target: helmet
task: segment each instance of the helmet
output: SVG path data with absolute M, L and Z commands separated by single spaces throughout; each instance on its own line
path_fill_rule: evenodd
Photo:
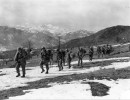
M 22 48 L 20 46 L 17 50 L 20 51 L 18 50 L 22 50 Z
M 45 47 L 42 47 L 41 50 L 45 50 Z

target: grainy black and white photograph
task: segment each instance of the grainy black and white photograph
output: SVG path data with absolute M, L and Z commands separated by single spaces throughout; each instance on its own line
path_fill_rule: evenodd
M 58 100 L 66 100 L 71 99 L 75 100 L 79 99 L 94 100 L 115 100 L 130 99 L 130 0 L 0 0 L 0 100 L 45 100 L 49 99 Z

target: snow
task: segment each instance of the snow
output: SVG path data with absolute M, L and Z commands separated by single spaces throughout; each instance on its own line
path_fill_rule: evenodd
M 109 91 L 108 92 L 109 95 L 104 96 L 102 97 L 92 96 L 92 95 L 89 84 L 81 84 L 81 82 L 82 80 L 77 81 L 73 81 L 68 84 L 67 85 L 65 81 L 64 84 L 54 83 L 50 83 L 51 87 L 48 88 L 32 89 L 24 91 L 25 92 L 29 92 L 24 95 L 12 97 L 9 97 L 9 99 L 50 99 L 130 99 L 130 94 L 129 96 L 130 90 L 130 79 L 118 79 L 117 81 L 111 80 L 112 81 L 102 80 L 88 80 L 86 81 L 99 82 L 111 87 Z M 3 90 L 17 87 L 22 86 L 26 86 L 27 84 L 25 83 L 36 81 L 41 79 L 57 77 L 57 76 L 70 75 L 76 73 L 87 73 L 92 72 L 97 70 L 101 70 L 100 67 L 101 66 L 93 67 L 92 67 L 88 69 L 68 69 L 66 65 L 64 70 L 59 72 L 58 69 L 58 67 L 53 67 L 57 65 L 55 65 L 51 68 L 50 69 L 49 74 L 47 75 L 43 73 L 41 74 L 40 72 L 41 70 L 39 66 L 33 67 L 28 67 L 26 68 L 31 70 L 27 70 L 27 73 L 26 78 L 17 78 L 15 77 L 16 73 L 14 68 L 10 68 L 0 69 L 1 72 L 2 70 L 1 74 L 5 74 L 7 75 L 0 76 L 1 81 L 0 82 L 0 90 Z M 130 62 L 115 62 L 110 65 L 102 67 L 106 69 L 110 68 L 113 68 L 118 69 L 128 67 L 130 64 Z M 110 60 L 117 60 L 126 59 L 126 60 L 130 59 L 129 57 L 123 57 L 121 58 L 100 59 L 94 59 L 93 62 L 99 61 Z M 75 61 L 71 63 L 73 64 L 77 64 L 77 61 Z M 88 60 L 84 60 L 83 62 L 89 62 Z
M 76 82 L 76 83 L 71 84 L 57 85 L 54 86 L 50 88 L 46 88 L 36 89 L 24 91 L 24 92 L 31 91 L 30 93 L 26 94 L 21 98 L 21 96 L 16 96 L 18 97 L 14 99 L 41 99 L 41 98 L 48 99 L 79 99 L 83 98 L 81 99 L 86 99 L 87 95 L 88 96 L 92 97 L 91 96 L 90 86 L 86 84 L 81 84 Z M 86 93 L 86 89 L 88 89 L 88 93 L 87 91 Z M 85 92 L 81 92 L 84 91 L 85 91 Z M 13 99 L 15 98 L 11 98 Z M 76 95 L 77 94 L 79 95 Z
M 51 24 L 45 24 L 36 26 L 28 23 L 23 24 L 25 25 L 18 25 L 14 26 L 15 28 L 23 30 L 34 33 L 39 32 L 49 31 L 50 32 L 54 35 L 61 34 L 62 35 L 66 35 L 63 33 L 67 33 L 68 31 L 68 30 L 58 26 L 55 26 Z

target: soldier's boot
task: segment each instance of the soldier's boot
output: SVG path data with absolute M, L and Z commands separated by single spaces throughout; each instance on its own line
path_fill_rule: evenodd
M 47 63 L 46 68 L 46 74 L 48 74 L 49 69 L 49 65 Z
M 89 54 L 89 61 L 91 61 L 91 56 Z
M 63 66 L 61 68 L 63 71 Z
M 46 70 L 42 69 L 41 73 L 42 73 Z
M 69 63 L 69 68 L 70 70 L 71 66 Z
M 16 66 L 16 70 L 17 74 L 16 77 L 19 77 L 20 75 L 20 69 L 19 71 L 20 65 L 18 63 Z
M 61 71 L 62 70 L 60 65 L 59 67 L 59 71 Z
M 61 71 L 61 66 L 59 66 L 59 71 Z
M 26 75 L 25 70 L 25 65 L 23 65 L 22 68 L 23 75 L 20 77 L 25 77 L 25 73 Z
M 68 61 L 68 65 L 69 69 L 71 68 L 70 61 Z
M 81 61 L 81 68 L 83 68 L 82 62 L 83 64 L 82 58 Z
M 24 75 L 20 76 L 23 78 L 26 76 Z
M 63 66 L 61 62 L 61 70 L 63 70 Z
M 43 65 L 40 65 L 41 70 L 42 69 L 41 73 L 43 73 L 45 71 L 43 67 Z
M 63 70 L 63 60 L 60 61 L 61 70 Z
M 20 76 L 20 73 L 19 73 L 15 76 L 18 77 Z
M 60 59 L 59 64 L 59 71 L 63 70 L 62 69 L 62 61 Z

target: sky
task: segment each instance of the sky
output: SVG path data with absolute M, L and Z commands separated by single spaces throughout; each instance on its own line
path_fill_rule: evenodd
M 91 31 L 98 31 L 101 29 L 112 26 L 119 25 L 130 25 L 130 0 L 0 0 L 0 25 L 6 25 L 10 26 L 15 25 L 23 25 L 27 23 L 28 23 L 35 26 L 41 25 L 50 24 L 71 30 L 85 29 Z

